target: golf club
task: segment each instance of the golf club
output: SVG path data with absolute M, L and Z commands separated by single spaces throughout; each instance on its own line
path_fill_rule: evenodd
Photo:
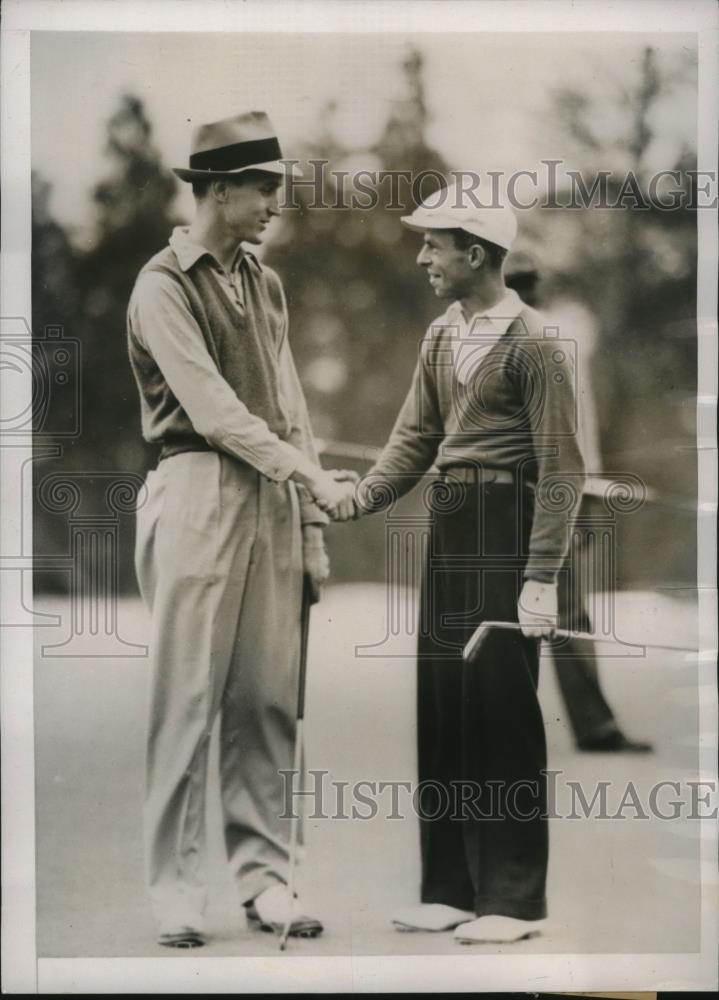
M 311 606 L 319 600 L 319 591 L 313 585 L 309 577 L 305 575 L 303 585 L 301 616 L 300 653 L 294 758 L 293 771 L 299 776 L 302 760 L 304 709 L 307 666 L 307 655 L 310 612 Z M 299 814 L 293 811 L 291 822 L 288 890 L 290 901 L 290 911 L 279 942 L 280 951 L 284 952 L 292 923 L 292 905 L 294 898 L 296 859 L 299 825 Z
M 491 630 L 500 629 L 514 631 L 521 631 L 522 626 L 517 622 L 487 621 L 479 625 L 464 648 L 463 657 L 466 661 L 470 662 L 476 659 Z M 550 641 L 556 638 L 571 638 L 599 642 L 613 641 L 609 637 L 603 636 L 557 628 L 552 630 L 551 636 L 545 637 Z M 677 645 L 653 643 L 640 643 L 646 648 L 666 650 L 681 652 L 699 652 L 695 648 Z

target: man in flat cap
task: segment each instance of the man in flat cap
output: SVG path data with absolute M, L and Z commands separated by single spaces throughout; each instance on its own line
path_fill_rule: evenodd
M 323 929 L 318 920 L 304 913 L 287 889 L 289 821 L 280 819 L 284 802 L 279 771 L 293 767 L 303 573 L 318 588 L 329 572 L 322 531 L 328 516 L 347 517 L 352 487 L 319 467 L 305 404 L 289 346 L 287 309 L 280 278 L 242 245 L 260 243 L 266 227 L 278 213 L 278 191 L 284 170 L 278 141 L 265 113 L 252 112 L 198 127 L 189 166 L 174 172 L 192 185 L 197 209 L 191 226 L 174 230 L 167 246 L 142 267 L 128 310 L 129 353 L 140 396 L 143 435 L 160 448 L 160 462 L 147 478 L 145 498 L 137 513 L 136 564 L 140 588 L 151 614 L 151 687 L 144 818 L 147 882 L 162 944 L 179 947 L 202 946 L 205 902 L 205 808 L 208 749 L 213 722 L 220 713 L 220 777 L 226 849 L 239 896 L 249 919 L 264 929 L 280 931 L 288 919 L 292 936 L 314 936 Z
M 544 336 L 542 317 L 505 286 L 502 265 L 516 234 L 516 218 L 508 207 L 477 208 L 456 183 L 438 192 L 402 221 L 425 238 L 417 260 L 438 297 L 452 303 L 430 326 L 422 342 L 412 384 L 383 453 L 358 488 L 359 512 L 379 511 L 411 487 L 434 465 L 439 475 L 425 495 L 431 523 L 418 630 L 418 754 L 422 876 L 420 905 L 405 908 L 393 917 L 400 930 L 453 930 L 459 942 L 514 941 L 538 931 L 546 914 L 545 888 L 548 854 L 548 832 L 545 803 L 546 743 L 537 692 L 539 639 L 556 627 L 557 577 L 567 551 L 573 504 L 556 503 L 558 485 L 563 497 L 580 495 L 584 464 L 576 440 L 572 367 L 565 346 Z M 462 649 L 478 625 L 491 619 L 521 623 L 521 631 L 492 630 L 478 666 L 463 663 Z

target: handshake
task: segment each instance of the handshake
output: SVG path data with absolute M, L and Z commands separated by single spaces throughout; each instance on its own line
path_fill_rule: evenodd
M 354 471 L 341 469 L 325 470 L 317 466 L 309 464 L 296 470 L 292 478 L 306 488 L 319 508 L 325 512 L 333 521 L 344 521 L 359 518 L 362 509 L 356 499 L 355 487 L 360 478 Z

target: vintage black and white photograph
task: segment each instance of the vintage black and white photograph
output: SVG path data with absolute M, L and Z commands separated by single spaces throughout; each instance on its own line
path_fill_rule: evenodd
M 4 520 L 2 551 L 5 767 L 14 769 L 4 793 L 4 956 L 32 968 L 24 992 L 419 990 L 714 989 L 717 977 L 716 398 L 716 7 L 632 2 L 601 17 L 599 4 L 506 3 L 136 4 L 12 3 L 3 33 L 5 80 L 13 51 L 27 74 L 5 91 L 3 176 L 2 441 Z

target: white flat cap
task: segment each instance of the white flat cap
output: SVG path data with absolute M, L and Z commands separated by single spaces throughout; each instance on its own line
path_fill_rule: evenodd
M 479 191 L 471 192 L 463 190 L 459 178 L 455 178 L 448 186 L 435 192 L 422 202 L 411 215 L 401 217 L 402 224 L 415 231 L 424 231 L 428 229 L 449 229 L 460 228 L 509 251 L 517 233 L 517 220 L 514 212 L 509 206 L 493 202 L 487 207 L 478 207 L 477 202 L 481 200 Z

